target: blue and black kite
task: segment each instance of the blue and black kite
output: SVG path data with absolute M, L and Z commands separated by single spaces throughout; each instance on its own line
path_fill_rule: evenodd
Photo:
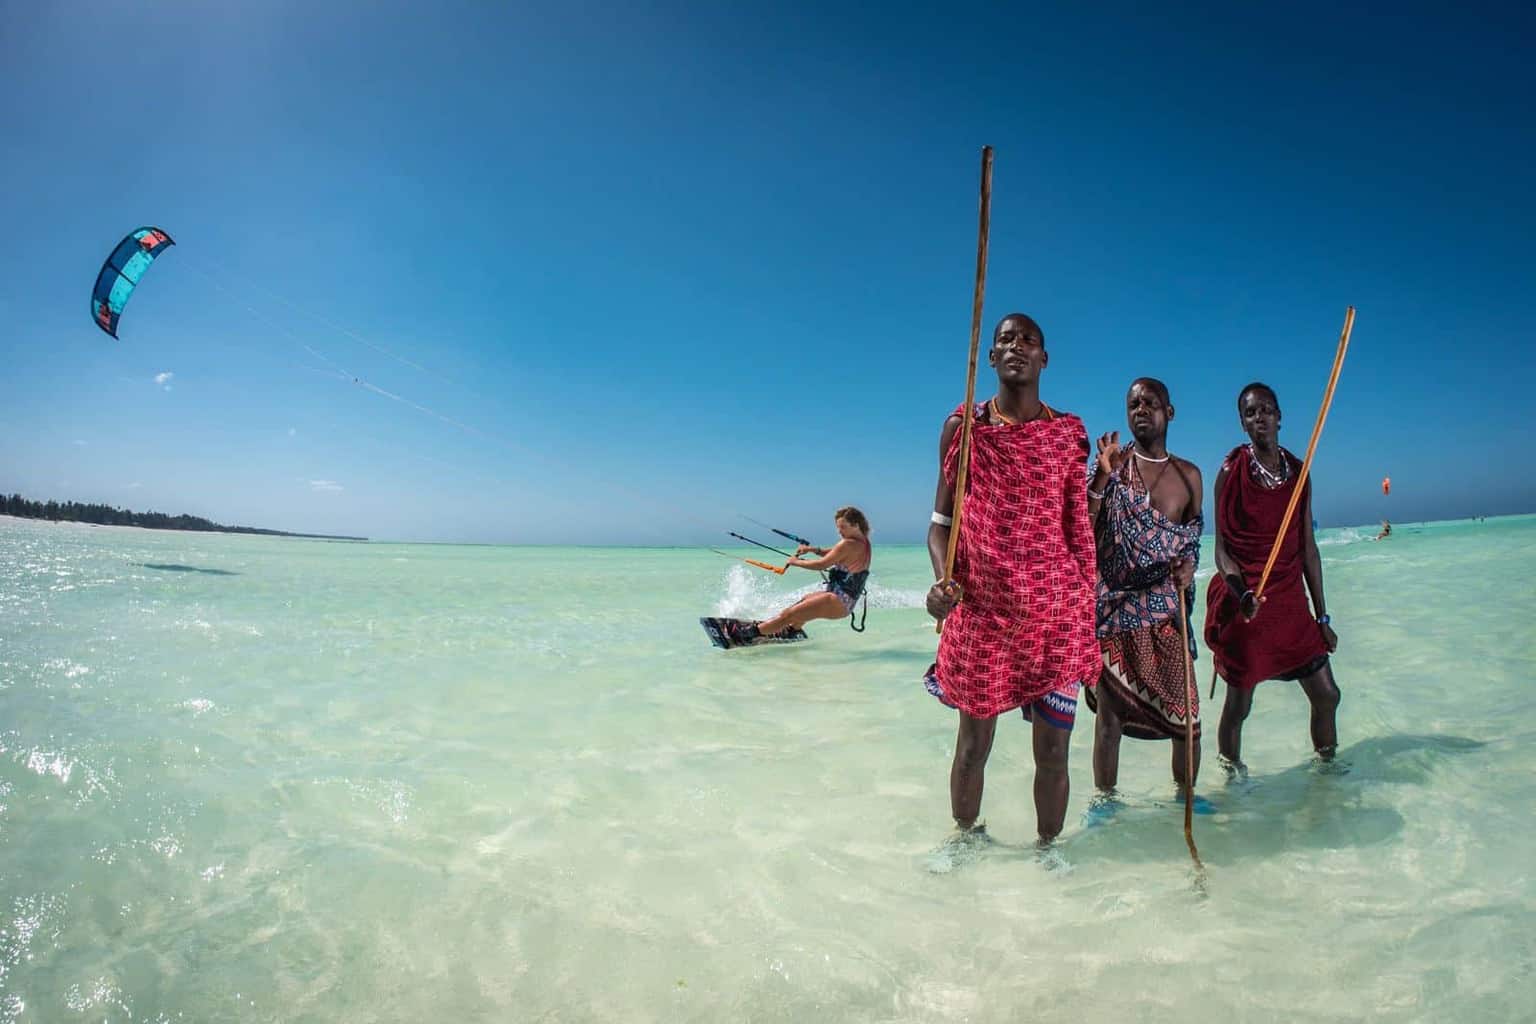
M 93 321 L 104 331 L 116 339 L 119 319 L 127 300 L 151 263 L 174 242 L 167 233 L 157 227 L 141 227 L 128 235 L 115 247 L 102 266 L 93 290 L 91 307 Z

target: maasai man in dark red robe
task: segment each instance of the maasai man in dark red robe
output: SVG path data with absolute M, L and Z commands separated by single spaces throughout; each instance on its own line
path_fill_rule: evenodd
M 1068 797 L 1067 754 L 1081 681 L 1097 675 L 1099 656 L 1094 630 L 1095 549 L 1086 504 L 1087 434 L 1080 418 L 1051 409 L 1039 398 L 1039 375 L 1048 362 L 1042 330 L 1030 317 L 1011 313 L 998 324 L 987 360 L 997 370 L 997 396 L 977 406 L 953 584 L 936 583 L 928 594 L 927 609 L 944 624 L 936 663 L 924 680 L 930 692 L 959 712 L 959 728 L 950 782 L 952 813 L 961 833 L 976 831 L 984 777 L 998 716 L 1017 708 L 1032 722 L 1035 763 L 1034 793 L 1039 839 L 1046 844 L 1061 831 Z M 936 577 L 943 580 L 954 498 L 963 407 L 946 420 L 940 439 L 940 473 L 928 545 Z
M 1240 420 L 1251 442 L 1232 450 L 1224 462 L 1215 484 L 1216 523 L 1215 558 L 1218 574 L 1208 586 L 1205 638 L 1228 689 L 1217 736 L 1224 767 L 1231 773 L 1246 773 L 1240 756 L 1242 724 L 1251 709 L 1254 687 L 1267 679 L 1297 680 L 1311 703 L 1311 738 L 1320 759 L 1331 762 L 1336 750 L 1336 710 L 1341 698 L 1327 658 L 1338 643 L 1326 611 L 1321 562 L 1311 526 L 1310 479 L 1304 486 L 1261 600 L 1254 593 L 1297 481 L 1302 463 L 1277 443 L 1281 414 L 1276 394 L 1266 384 L 1254 383 L 1241 390 L 1238 401 Z
M 1165 385 L 1154 378 L 1134 380 L 1126 396 L 1127 422 L 1135 441 L 1122 448 L 1117 431 L 1100 436 L 1094 477 L 1088 488 L 1088 506 L 1094 522 L 1098 562 L 1097 627 L 1103 666 L 1085 699 L 1096 714 L 1093 765 L 1098 794 L 1089 810 L 1089 823 L 1109 816 L 1118 805 L 1116 791 L 1121 737 L 1172 741 L 1172 773 L 1182 795 L 1193 783 L 1188 771 L 1191 753 L 1198 772 L 1200 727 L 1198 700 L 1191 685 L 1180 594 L 1186 611 L 1193 604 L 1193 575 L 1199 560 L 1203 482 L 1197 466 L 1167 452 L 1167 430 L 1175 412 Z M 1191 732 L 1195 749 L 1185 747 Z M 1201 800 L 1197 810 L 1210 808 Z

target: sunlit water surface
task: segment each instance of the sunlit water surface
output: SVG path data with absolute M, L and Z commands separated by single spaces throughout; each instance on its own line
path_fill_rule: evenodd
M 0 520 L 0 1021 L 788 1020 L 917 1021 L 1111 1020 L 1178 1021 L 1530 1020 L 1536 1009 L 1536 520 L 1402 526 L 1386 544 L 1357 529 L 1322 534 L 1330 606 L 1340 637 L 1342 775 L 1310 768 L 1306 702 L 1295 684 L 1262 685 L 1244 737 L 1250 782 L 1228 787 L 1209 762 L 1200 789 L 1219 809 L 1195 824 L 1206 873 L 1197 877 L 1184 846 L 1165 745 L 1127 741 L 1121 758 L 1126 810 L 1108 825 L 1086 828 L 1093 716 L 1082 708 L 1071 750 L 1072 798 L 1067 830 L 1053 859 L 1035 855 L 1027 727 L 1014 716 L 1001 723 L 983 808 L 995 843 L 967 862 L 943 854 L 954 721 L 919 685 L 936 640 L 920 601 L 930 577 L 921 549 L 879 547 L 868 633 L 820 623 L 808 643 L 725 653 L 708 647 L 698 615 L 770 613 L 812 577 L 778 579 L 697 550 L 547 549 L 334 543 Z

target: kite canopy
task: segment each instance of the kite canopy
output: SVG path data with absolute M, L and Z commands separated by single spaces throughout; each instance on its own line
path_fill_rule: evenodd
M 1385 477 L 1382 482 L 1382 493 L 1385 495 L 1389 495 L 1391 486 L 1390 477 Z
M 91 308 L 92 320 L 104 331 L 116 339 L 118 322 L 126 302 L 146 270 L 163 251 L 175 243 L 167 233 L 157 227 L 141 227 L 128 235 L 115 247 L 102 266 L 93 289 Z

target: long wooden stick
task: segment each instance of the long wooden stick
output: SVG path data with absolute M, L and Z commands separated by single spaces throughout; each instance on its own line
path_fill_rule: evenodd
M 1262 596 L 1307 480 L 1317 445 L 1332 403 L 1335 391 L 1347 350 L 1355 316 L 1355 307 L 1348 306 L 1343 329 L 1323 401 L 1310 439 L 1306 455 L 1282 521 L 1255 592 L 1256 597 Z
M 1193 720 L 1195 712 L 1196 688 L 1190 651 L 1190 631 L 1188 611 L 1184 591 L 1180 589 L 1179 594 L 1186 690 L 1186 761 L 1184 834 L 1190 854 L 1197 868 L 1204 870 L 1192 833 L 1192 804 L 1194 796 L 1195 766 L 1195 743 L 1193 731 Z
M 968 479 L 975 386 L 983 308 L 988 254 L 993 152 L 991 146 L 983 146 L 982 153 L 977 259 L 966 388 L 954 497 L 953 518 L 948 539 L 943 583 L 952 583 L 958 542 L 962 526 L 964 499 Z M 936 633 L 942 632 L 942 621 L 935 626 Z

